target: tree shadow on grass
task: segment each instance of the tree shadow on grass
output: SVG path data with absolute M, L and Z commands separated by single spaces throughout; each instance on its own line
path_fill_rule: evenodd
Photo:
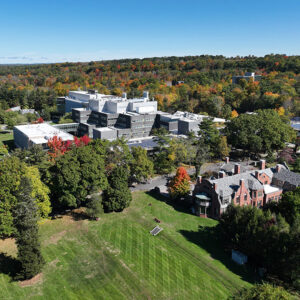
M 74 221 L 77 221 L 88 220 L 86 219 L 90 220 L 89 216 L 83 211 L 82 210 L 78 211 L 79 210 L 75 210 L 71 211 L 70 215 L 71 215 Z
M 0 273 L 2 273 L 10 276 L 13 281 L 14 279 L 20 270 L 20 264 L 18 260 L 17 259 L 10 256 L 5 253 L 0 253 Z
M 150 191 L 146 192 L 146 194 L 154 198 L 171 206 L 177 211 L 188 214 L 192 214 L 190 209 L 193 203 L 182 200 L 173 200 L 168 197 L 161 195 L 160 193 L 153 190 Z
M 224 265 L 232 272 L 238 275 L 245 281 L 252 283 L 259 282 L 260 279 L 254 268 L 250 265 L 239 265 L 231 260 L 231 251 L 225 251 L 221 241 L 219 232 L 217 227 L 211 227 L 199 226 L 199 230 L 197 231 L 180 230 L 179 232 L 189 241 L 192 242 L 208 252 L 212 258 L 218 260 Z

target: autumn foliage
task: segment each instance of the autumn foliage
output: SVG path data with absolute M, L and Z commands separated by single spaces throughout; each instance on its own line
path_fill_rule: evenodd
M 190 178 L 185 168 L 180 166 L 177 170 L 176 174 L 172 180 L 171 181 L 168 188 L 171 198 L 176 199 L 183 197 L 184 197 L 189 194 L 190 188 Z
M 39 124 L 44 123 L 44 119 L 41 117 L 38 118 L 38 119 L 32 122 L 32 124 Z
M 52 160 L 62 155 L 66 152 L 70 150 L 73 146 L 77 147 L 86 146 L 90 142 L 90 138 L 88 136 L 84 136 L 80 138 L 74 137 L 74 141 L 64 141 L 60 138 L 56 136 L 52 137 L 54 138 L 49 139 L 48 144 L 49 149 L 48 153 Z

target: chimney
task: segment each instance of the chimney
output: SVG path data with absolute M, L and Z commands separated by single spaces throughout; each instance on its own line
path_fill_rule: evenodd
M 245 187 L 244 179 L 240 179 L 240 187 L 243 188 Z
M 202 183 L 202 176 L 199 175 L 197 178 L 197 183 L 200 184 Z
M 229 162 L 229 157 L 226 157 L 226 164 L 230 163 Z
M 217 184 L 215 182 L 213 185 L 215 192 L 217 189 Z
M 265 169 L 265 160 L 261 159 L 260 162 L 260 169 L 263 170 Z
M 225 176 L 225 172 L 223 171 L 219 171 L 219 175 L 218 173 L 219 177 L 218 175 L 219 178 L 224 178 Z
M 234 167 L 234 174 L 240 174 L 240 167 L 241 169 L 240 164 L 235 164 Z
M 256 170 L 255 172 L 255 176 L 258 180 L 259 178 L 259 171 Z
M 280 171 L 281 167 L 278 163 L 276 166 L 276 172 L 278 173 Z

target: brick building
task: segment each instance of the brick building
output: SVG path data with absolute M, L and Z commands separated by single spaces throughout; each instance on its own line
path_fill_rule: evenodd
M 230 204 L 238 205 L 242 206 L 249 205 L 260 207 L 271 201 L 278 201 L 282 193 L 286 191 L 293 190 L 300 185 L 300 174 L 295 173 L 288 170 L 282 165 L 278 165 L 273 168 L 265 168 L 265 160 L 260 160 L 260 170 L 256 170 L 246 171 L 241 173 L 241 168 L 239 164 L 235 164 L 234 169 L 234 174 L 229 176 L 223 171 L 219 172 L 219 178 L 215 179 L 203 179 L 199 176 L 193 192 L 194 203 L 196 212 L 198 216 L 217 218 L 224 212 Z

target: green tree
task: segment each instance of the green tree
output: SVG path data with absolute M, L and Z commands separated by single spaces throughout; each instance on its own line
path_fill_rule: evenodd
M 39 170 L 34 166 L 29 166 L 25 168 L 25 171 L 24 176 L 29 179 L 30 182 L 32 187 L 32 192 L 31 196 L 34 200 L 36 204 L 38 209 L 37 213 L 40 218 L 47 218 L 48 216 L 51 212 L 51 204 L 49 196 L 50 192 L 50 190 L 47 185 L 44 184 L 41 180 Z
M 80 206 L 82 202 L 86 202 L 86 198 L 92 191 L 96 190 L 100 191 L 107 187 L 107 179 L 105 173 L 105 164 L 102 155 L 98 154 L 93 147 L 93 144 L 81 147 L 75 147 L 60 157 L 50 170 L 51 172 L 51 182 L 50 187 L 53 201 L 52 206 L 63 208 Z
M 155 171 L 160 174 L 168 174 L 174 171 L 175 169 L 175 165 L 176 155 L 173 148 L 171 146 L 170 148 L 171 139 L 168 135 L 167 137 L 165 130 L 160 130 L 156 132 L 157 134 L 155 141 L 157 142 L 157 146 L 155 147 L 154 164 Z
M 282 196 L 278 203 L 278 211 L 287 221 L 290 225 L 293 225 L 296 221 L 296 220 L 300 218 L 300 188 L 299 186 L 296 190 L 285 193 Z
M 32 185 L 32 196 L 35 200 L 38 208 L 38 216 L 45 219 L 51 211 L 51 208 L 49 198 L 49 189 L 41 180 L 39 172 L 37 168 L 33 166 L 29 167 L 25 163 L 20 161 L 17 157 L 13 156 L 7 157 L 0 161 L 0 237 L 9 236 L 13 234 L 14 230 L 12 213 L 17 203 L 16 195 L 17 195 L 21 179 L 23 176 L 27 176 Z
M 87 201 L 86 208 L 87 206 L 86 212 L 89 217 L 93 219 L 96 219 L 104 212 L 102 204 L 102 199 L 100 195 L 95 195 L 95 194 L 91 196 L 91 198 Z
M 296 172 L 300 173 L 300 157 L 298 157 L 295 162 L 294 167 L 293 165 L 294 172 Z
M 196 176 L 200 175 L 200 171 L 203 164 L 210 158 L 210 154 L 209 147 L 208 145 L 204 143 L 203 139 L 200 138 L 196 146 L 196 153 L 194 161 L 194 165 L 196 170 Z
M 292 300 L 293 298 L 291 294 L 290 294 L 280 286 L 274 286 L 270 284 L 266 283 L 262 283 L 264 284 L 256 284 L 253 286 L 249 288 L 245 288 L 242 290 L 234 294 L 235 295 L 229 298 L 229 299 L 234 300 Z
M 221 136 L 220 139 L 218 146 L 218 148 L 217 152 L 219 153 L 220 157 L 220 158 L 224 159 L 224 158 L 229 156 L 230 149 L 227 142 L 227 137 L 225 136 Z
M 119 212 L 123 210 L 124 208 L 128 207 L 132 199 L 131 193 L 128 187 L 128 179 L 129 175 L 128 170 L 124 167 L 115 167 L 111 173 L 108 179 L 109 185 L 107 189 L 103 193 L 103 206 L 105 211 L 110 212 L 114 211 Z
M 41 253 L 38 232 L 38 226 L 37 221 L 38 219 L 36 203 L 32 197 L 32 189 L 30 180 L 25 177 L 22 177 L 17 197 L 18 203 L 14 210 L 14 225 L 16 229 L 16 241 L 18 252 L 18 259 L 21 265 L 21 268 L 19 272 L 18 277 L 22 279 L 29 279 L 40 273 L 44 264 L 44 260 Z
M 242 207 L 238 206 L 229 206 L 224 214 L 222 214 L 219 225 L 220 235 L 224 240 L 226 247 L 239 250 L 249 256 L 249 259 L 258 266 L 262 266 L 266 268 L 269 274 L 273 275 L 297 288 L 300 286 L 300 262 L 299 258 L 300 252 L 300 221 L 299 216 L 291 227 L 280 214 L 272 214 L 269 210 L 263 211 L 255 207 L 247 206 Z
M 243 149 L 252 153 L 257 154 L 261 152 L 265 153 L 269 152 L 270 153 L 283 148 L 285 142 L 293 141 L 295 137 L 295 133 L 289 124 L 285 123 L 275 110 L 260 110 L 253 114 L 242 114 L 231 120 L 231 122 L 227 123 L 226 130 L 228 141 L 233 147 Z
M 14 232 L 12 211 L 15 206 L 17 202 L 16 195 L 20 181 L 20 179 L 24 173 L 26 166 L 23 162 L 22 164 L 19 159 L 14 157 L 6 157 L 0 161 L 0 237 L 2 238 L 10 235 Z
M 218 151 L 221 138 L 218 129 L 214 126 L 213 119 L 211 118 L 206 118 L 200 123 L 199 128 L 199 135 L 201 140 L 202 138 L 203 143 L 209 147 L 209 151 L 211 156 L 219 156 L 219 155 Z
M 132 181 L 141 182 L 151 178 L 153 176 L 154 170 L 153 162 L 151 161 L 147 155 L 147 150 L 142 148 L 143 147 L 132 147 L 131 150 L 133 158 L 130 163 L 130 167 L 131 179 Z

